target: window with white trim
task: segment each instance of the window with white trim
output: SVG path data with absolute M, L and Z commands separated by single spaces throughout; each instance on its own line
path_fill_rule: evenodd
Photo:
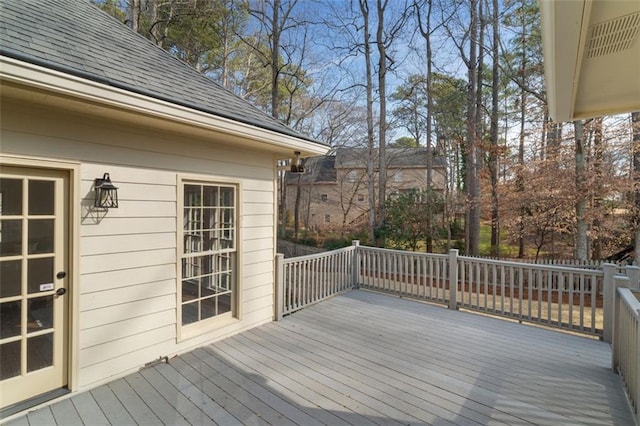
M 183 203 L 182 241 L 180 289 L 181 295 L 181 324 L 185 326 L 218 317 L 234 315 L 237 288 L 236 281 L 236 260 L 237 256 L 236 231 L 236 187 L 232 185 L 217 184 L 201 182 L 185 181 L 183 187 L 184 198 Z

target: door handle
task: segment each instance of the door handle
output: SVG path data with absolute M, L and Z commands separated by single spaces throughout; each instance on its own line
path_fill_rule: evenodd
M 67 291 L 66 288 L 60 288 L 55 292 L 56 296 L 60 296 L 64 295 Z
M 66 277 L 66 272 L 62 271 L 56 274 L 56 278 L 58 279 L 62 279 Z

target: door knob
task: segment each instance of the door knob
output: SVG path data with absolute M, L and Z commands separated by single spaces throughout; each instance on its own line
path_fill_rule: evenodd
M 67 290 L 65 289 L 67 288 L 59 288 L 56 292 L 55 294 L 58 296 L 61 296 L 65 294 Z
M 66 272 L 62 271 L 56 274 L 56 278 L 58 279 L 62 279 L 66 277 Z

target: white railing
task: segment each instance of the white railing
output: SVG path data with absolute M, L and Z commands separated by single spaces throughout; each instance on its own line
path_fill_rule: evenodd
M 613 304 L 612 299 L 604 301 L 603 292 L 605 272 L 578 268 L 513 262 L 458 256 L 457 250 L 451 250 L 448 255 L 419 253 L 359 246 L 356 242 L 354 246 L 324 253 L 287 259 L 278 257 L 278 284 L 276 317 L 282 316 L 354 287 L 389 293 L 447 305 L 451 308 L 463 308 L 588 334 L 603 336 L 604 322 L 603 304 Z M 606 331 L 605 340 L 609 341 L 611 331 Z M 614 274 L 616 270 L 609 269 L 609 274 Z
M 461 256 L 458 260 L 458 305 L 461 307 L 516 319 L 520 321 L 532 322 L 595 335 L 601 335 L 603 331 L 603 298 L 602 294 L 604 273 L 600 271 L 569 267 L 501 261 Z
M 640 303 L 638 299 L 640 292 L 635 294 L 630 288 L 616 288 L 615 294 L 614 325 L 612 348 L 612 367 L 622 377 L 627 395 L 631 404 L 637 424 L 640 424 Z M 619 283 L 615 286 L 624 285 L 629 283 Z
M 276 260 L 277 287 L 276 294 L 276 318 L 280 319 L 285 315 L 352 288 L 354 271 L 353 264 L 356 251 L 356 245 L 345 248 L 323 253 L 287 259 L 282 254 L 278 254 Z
M 450 300 L 449 282 L 450 270 L 449 255 L 428 254 L 358 246 L 359 266 L 356 277 L 358 286 L 362 288 L 386 292 L 433 302 L 446 303 Z

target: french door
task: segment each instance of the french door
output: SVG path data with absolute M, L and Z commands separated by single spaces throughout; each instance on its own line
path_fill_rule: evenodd
M 67 276 L 68 258 L 68 175 L 61 171 L 0 166 L 0 409 L 67 385 L 67 362 L 68 280 Z

